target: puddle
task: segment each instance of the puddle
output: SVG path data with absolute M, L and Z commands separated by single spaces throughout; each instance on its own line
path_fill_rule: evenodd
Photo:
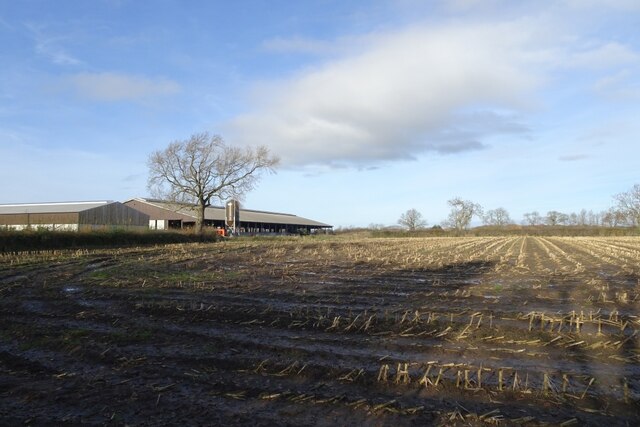
M 14 275 L 2 279 L 1 281 L 0 279 L 0 283 L 5 284 L 11 284 L 15 283 L 28 281 L 29 279 L 27 276 L 23 275 Z
M 86 265 L 85 270 L 87 272 L 92 272 L 101 270 L 106 269 L 115 265 L 115 261 L 107 258 L 108 259 L 101 259 L 95 260 L 92 262 Z
M 21 305 L 23 309 L 29 312 L 36 313 L 41 313 L 39 314 L 45 313 L 45 305 L 43 302 L 34 300 L 29 300 L 31 301 L 23 301 Z

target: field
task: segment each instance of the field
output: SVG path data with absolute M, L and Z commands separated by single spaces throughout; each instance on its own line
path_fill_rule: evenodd
M 68 251 L 2 255 L 0 262 L 0 425 L 88 424 L 285 425 L 640 425 L 640 312 L 640 237 L 491 237 L 391 239 L 356 238 L 299 238 L 258 241 L 241 239 L 213 244 L 182 244 L 144 248 Z

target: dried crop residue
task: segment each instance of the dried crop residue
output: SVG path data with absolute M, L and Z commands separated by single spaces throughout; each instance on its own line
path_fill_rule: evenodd
M 174 245 L 162 247 L 4 256 L 0 261 L 0 424 L 71 424 L 315 425 L 498 425 L 637 425 L 640 421 L 640 352 L 639 348 L 640 238 L 479 237 L 473 238 L 283 240 Z

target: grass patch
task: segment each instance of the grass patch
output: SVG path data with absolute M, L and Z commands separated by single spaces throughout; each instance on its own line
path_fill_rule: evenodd
M 113 275 L 112 273 L 105 271 L 95 271 L 90 274 L 90 278 L 95 279 L 101 279 L 99 280 L 107 279 L 111 278 Z
M 236 280 L 244 278 L 246 276 L 246 272 L 242 271 L 228 271 L 223 273 L 222 278 L 224 280 Z

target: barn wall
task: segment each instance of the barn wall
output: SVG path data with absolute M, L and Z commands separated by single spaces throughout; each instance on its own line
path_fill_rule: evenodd
M 114 202 L 106 205 L 86 210 L 79 213 L 79 226 L 80 230 L 89 230 L 115 228 L 134 229 L 148 229 L 149 221 L 149 215 L 118 202 Z
M 45 229 L 55 231 L 78 231 L 78 224 L 35 224 L 27 225 L 23 224 L 5 225 L 0 224 L 0 229 L 14 230 L 19 231 L 24 230 Z
M 8 214 L 0 215 L 0 226 L 13 229 L 39 228 L 58 229 L 72 229 L 77 228 L 78 220 L 78 213 L 34 213 L 30 214 L 24 213 L 19 214 Z

